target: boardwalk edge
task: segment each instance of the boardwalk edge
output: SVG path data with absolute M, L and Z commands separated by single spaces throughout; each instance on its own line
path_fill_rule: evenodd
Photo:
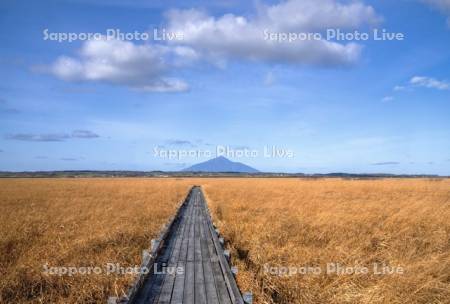
M 183 208 L 189 200 L 195 187 L 194 185 L 190 189 L 185 199 L 178 205 L 177 210 L 174 216 L 170 217 L 168 221 L 163 225 L 161 229 L 157 239 L 152 239 L 150 243 L 150 248 L 143 250 L 143 252 L 141 268 L 145 268 L 150 270 L 150 272 L 153 271 L 154 263 L 158 254 L 163 246 L 164 242 L 168 233 L 179 216 Z M 109 297 L 106 304 L 126 304 L 132 301 L 145 280 L 148 274 L 140 273 L 142 274 L 138 274 L 134 282 L 131 286 L 127 294 L 121 297 L 113 296 Z

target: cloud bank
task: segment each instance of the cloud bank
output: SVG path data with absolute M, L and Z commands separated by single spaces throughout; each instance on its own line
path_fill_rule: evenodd
M 450 90 L 450 82 L 445 80 L 439 80 L 435 78 L 426 76 L 412 76 L 406 84 L 398 85 L 394 86 L 393 91 L 396 92 L 411 91 L 417 88 L 425 88 L 444 91 L 446 90 Z
M 213 16 L 204 11 L 196 9 L 174 10 L 166 12 L 164 25 L 168 32 L 183 32 L 183 39 L 156 43 L 138 44 L 129 41 L 109 40 L 93 40 L 84 42 L 77 56 L 61 56 L 47 68 L 48 72 L 63 80 L 70 81 L 102 82 L 152 92 L 181 92 L 189 90 L 189 86 L 184 80 L 171 76 L 178 68 L 189 66 L 192 62 L 205 61 L 223 67 L 229 60 L 295 65 L 306 65 L 326 67 L 347 66 L 357 63 L 361 55 L 362 46 L 355 43 L 342 43 L 323 40 L 307 40 L 290 42 L 269 40 L 265 35 L 267 31 L 276 33 L 291 32 L 299 33 L 324 31 L 329 28 L 352 30 L 377 24 L 380 20 L 373 8 L 360 1 L 316 0 L 287 0 L 273 5 L 257 4 L 254 13 L 249 16 L 226 14 L 219 16 Z
M 197 52 L 213 61 L 220 63 L 229 59 L 236 59 L 289 64 L 302 64 L 324 66 L 336 66 L 353 64 L 358 61 L 361 51 L 361 46 L 354 43 L 346 44 L 323 40 L 287 41 L 281 42 L 268 39 L 264 33 L 297 33 L 320 32 L 332 28 L 348 29 L 350 30 L 378 23 L 380 19 L 376 14 L 373 8 L 358 1 L 344 4 L 334 0 L 290 0 L 271 6 L 260 5 L 257 14 L 251 18 L 232 14 L 215 17 L 196 9 L 186 10 L 170 10 L 166 15 L 169 31 L 178 32 L 183 32 L 184 39 L 176 42 L 192 48 Z
M 25 133 L 21 133 L 6 135 L 5 138 L 11 140 L 25 141 L 44 142 L 60 142 L 65 140 L 78 138 L 83 139 L 90 139 L 97 138 L 100 136 L 92 131 L 84 130 L 76 130 L 69 134 L 67 133 L 55 133 L 39 134 Z
M 79 52 L 79 57 L 75 58 L 64 56 L 59 57 L 50 67 L 50 72 L 61 79 L 69 81 L 96 81 L 127 86 L 131 88 L 149 91 L 164 92 L 168 92 L 187 91 L 188 85 L 183 81 L 178 79 L 165 76 L 170 69 L 170 65 L 166 62 L 165 57 L 173 54 L 177 55 L 181 53 L 180 49 L 154 45 L 138 45 L 128 41 L 114 40 L 94 40 L 86 41 Z
M 434 78 L 430 77 L 419 76 L 415 76 L 411 78 L 410 83 L 412 85 L 422 87 L 435 89 L 440 90 L 449 90 L 450 88 L 450 83 L 446 81 L 438 80 Z

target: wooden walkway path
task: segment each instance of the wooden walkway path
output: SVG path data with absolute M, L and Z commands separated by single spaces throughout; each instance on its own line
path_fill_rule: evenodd
M 234 276 L 228 263 L 229 254 L 222 249 L 223 239 L 220 239 L 213 226 L 202 191 L 198 186 L 192 188 L 190 193 L 173 221 L 170 225 L 154 260 L 155 267 L 136 289 L 129 302 L 135 304 L 161 303 L 206 304 L 244 304 L 243 298 L 236 284 Z

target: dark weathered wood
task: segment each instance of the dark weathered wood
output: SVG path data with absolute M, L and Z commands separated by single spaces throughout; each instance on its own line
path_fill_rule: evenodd
M 185 279 L 184 292 L 183 303 L 188 304 L 194 304 L 195 302 L 195 268 L 194 261 L 187 261 L 186 264 L 186 270 Z
M 172 293 L 172 297 L 170 303 L 176 304 L 180 304 L 183 302 L 184 288 L 185 277 L 185 273 L 183 272 L 182 274 L 176 275 L 175 279 L 174 286 Z M 179 261 L 178 263 L 178 267 L 182 267 L 185 271 L 186 269 L 186 262 L 184 261 Z
M 202 222 L 203 216 L 200 203 L 197 207 L 197 213 L 196 218 L 197 216 L 195 235 L 196 236 L 195 241 L 195 299 L 195 303 L 200 304 L 206 304 L 206 295 L 204 273 L 202 259 L 203 261 L 201 246 L 201 240 L 202 236 L 200 227 Z
M 223 278 L 223 274 L 220 265 L 218 261 L 216 261 L 211 263 L 212 270 L 217 290 L 218 297 L 221 304 L 230 304 L 231 302 L 230 296 L 225 282 L 222 278 Z
M 198 304 L 206 304 L 206 296 L 205 281 L 204 277 L 203 264 L 201 260 L 194 262 L 195 270 L 194 268 L 195 274 L 195 303 Z
M 195 227 L 195 234 L 196 236 L 194 242 L 194 257 L 195 261 L 200 261 L 202 260 L 202 256 L 200 243 L 201 239 L 200 230 L 200 220 L 201 219 L 197 220 Z
M 150 272 L 147 277 L 140 275 L 135 283 L 129 293 L 129 302 L 134 303 L 148 303 L 149 300 L 155 296 L 155 291 L 160 283 L 160 279 L 155 276 L 153 280 L 149 280 L 148 276 L 155 272 L 154 265 L 162 262 L 162 260 L 165 259 L 167 250 L 162 250 L 168 247 L 166 243 L 173 241 L 171 236 L 176 231 L 181 220 L 181 216 L 185 210 L 191 194 L 189 194 L 184 203 L 180 207 L 176 215 L 169 222 L 162 231 L 157 242 L 158 246 L 152 250 L 152 254 L 157 254 L 162 253 L 158 256 L 152 255 L 148 261 L 143 263 L 143 264 Z
M 219 303 L 215 282 L 212 269 L 211 262 L 209 261 L 204 261 L 203 263 L 204 279 L 206 294 L 207 299 L 207 303 Z
M 178 262 L 180 254 L 182 242 L 184 237 L 184 233 L 186 226 L 186 219 L 184 216 L 180 222 L 180 226 L 177 231 L 176 236 L 175 246 L 168 263 L 168 265 L 171 269 L 169 274 L 165 277 L 164 281 L 159 298 L 157 302 L 163 304 L 169 304 L 171 299 L 175 281 L 178 269 Z
M 163 249 L 161 250 L 161 254 L 156 260 L 155 264 L 153 268 L 153 272 L 152 274 L 154 278 L 149 294 L 145 298 L 145 303 L 151 303 L 155 302 L 158 298 L 160 294 L 166 275 L 162 274 L 163 272 L 163 268 L 167 266 L 169 259 L 174 248 L 175 242 L 175 238 L 171 236 L 176 232 L 172 231 L 168 236 L 168 238 L 165 242 Z
M 194 248 L 195 242 L 195 238 L 194 240 L 195 235 L 194 231 L 195 225 L 195 214 L 196 210 L 194 207 L 194 212 L 192 215 L 192 217 L 189 229 L 188 240 L 187 257 L 187 261 L 189 261 L 193 262 L 194 260 L 194 252 L 195 246 Z
M 203 266 L 204 280 L 207 303 L 219 303 L 218 297 L 211 265 L 211 261 L 208 246 L 208 240 L 207 235 L 205 231 L 206 227 L 206 218 L 203 216 L 200 226 L 201 239 L 200 243 L 202 256 Z M 204 212 L 201 213 L 204 215 Z
M 234 277 L 231 271 L 230 266 L 227 261 L 223 252 L 223 249 L 220 243 L 219 238 L 215 232 L 210 215 L 208 214 L 207 216 L 209 220 L 206 225 L 210 227 L 209 228 L 217 255 L 222 272 L 225 283 L 229 292 L 231 302 L 235 304 L 243 304 L 243 299 L 241 294 L 238 288 Z M 201 191 L 199 194 L 204 202 L 206 208 L 206 202 Z
M 178 263 L 178 267 L 183 268 L 183 273 L 176 275 L 174 284 L 174 288 L 172 292 L 172 297 L 170 303 L 175 303 L 177 304 L 182 303 L 183 299 L 184 291 L 185 276 L 186 266 L 186 262 L 188 242 L 188 236 L 190 224 L 192 218 L 193 206 L 191 203 L 189 206 L 189 213 L 186 214 L 183 235 L 182 244 L 180 248 L 180 253 Z
M 161 243 L 157 249 L 157 257 L 152 258 L 155 264 L 159 264 L 157 270 L 161 272 L 163 262 L 167 272 L 157 273 L 151 272 L 145 279 L 141 285 L 137 286 L 130 303 L 137 303 L 141 304 L 148 303 L 156 304 L 160 303 L 195 304 L 243 304 L 242 297 L 237 287 L 235 280 L 213 227 L 210 215 L 203 195 L 199 187 L 193 187 L 183 206 L 179 211 L 177 217 L 169 227 L 168 231 L 164 232 L 164 238 L 160 238 Z M 174 272 L 177 266 L 184 270 L 180 273 Z

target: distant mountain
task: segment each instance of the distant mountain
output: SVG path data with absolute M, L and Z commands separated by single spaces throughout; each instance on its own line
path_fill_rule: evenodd
M 239 162 L 234 162 L 222 156 L 220 156 L 210 160 L 200 163 L 194 165 L 182 170 L 182 171 L 193 172 L 227 172 L 248 173 L 258 173 L 259 171 L 249 166 Z

